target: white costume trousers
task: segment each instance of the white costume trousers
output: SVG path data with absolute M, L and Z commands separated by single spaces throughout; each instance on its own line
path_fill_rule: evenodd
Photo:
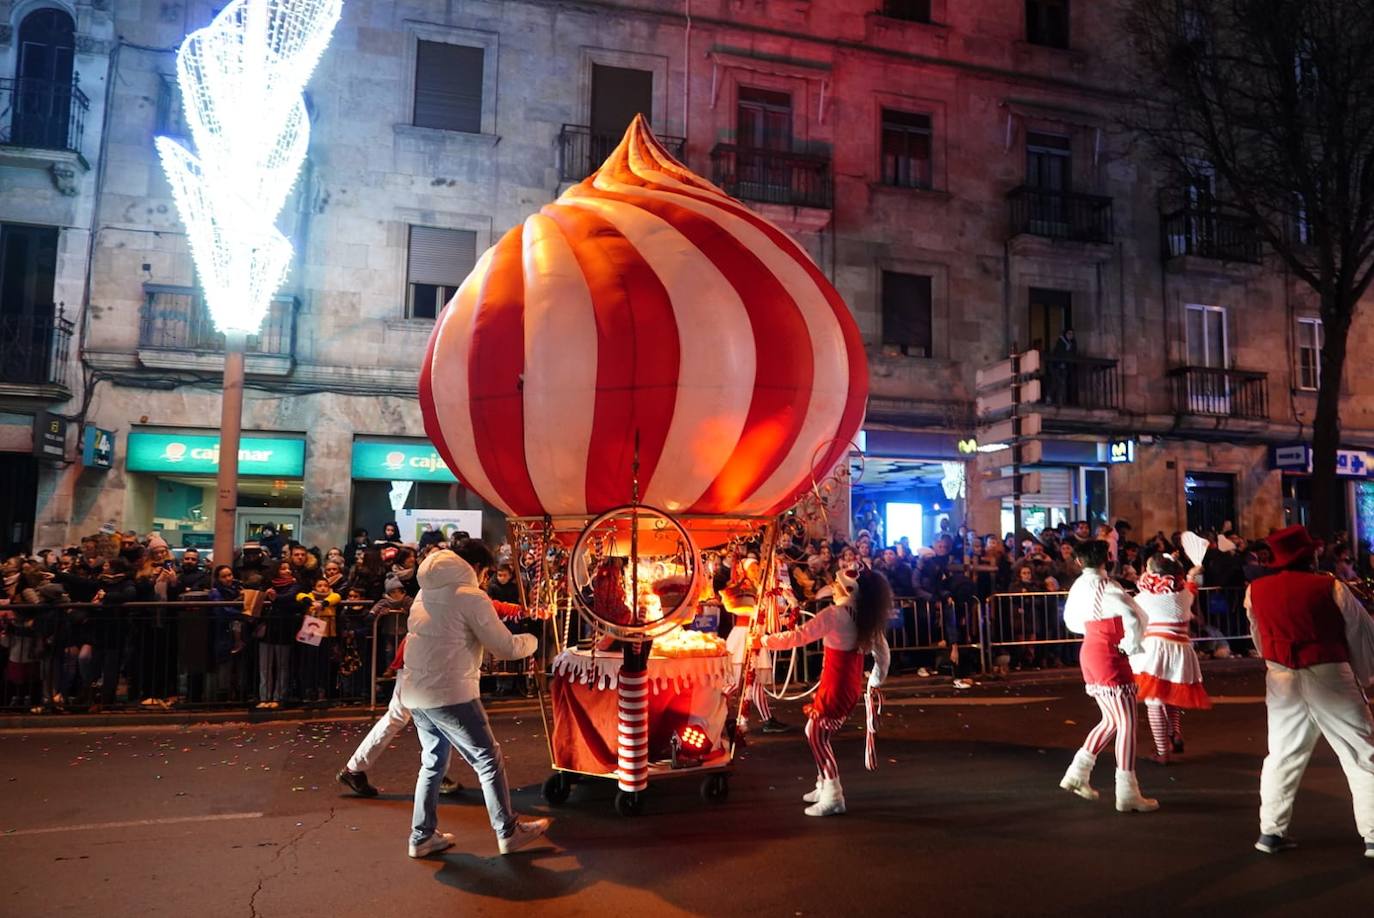
M 350 772 L 368 772 L 389 745 L 412 720 L 410 710 L 401 702 L 399 690 L 393 690 L 391 700 L 385 713 L 374 725 L 356 749 L 346 766 Z M 445 768 L 447 772 L 452 763 L 451 757 Z
M 1290 824 L 1295 796 L 1319 736 L 1324 737 L 1336 753 L 1351 789 L 1356 827 L 1366 842 L 1374 842 L 1374 720 L 1349 664 L 1320 664 L 1297 671 L 1268 661 L 1266 684 L 1269 751 L 1262 768 L 1260 821 L 1262 834 L 1286 835 Z

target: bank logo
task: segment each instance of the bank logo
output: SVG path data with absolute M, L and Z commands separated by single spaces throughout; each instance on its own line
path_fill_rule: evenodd
M 388 471 L 399 471 L 404 467 L 406 458 L 405 453 L 400 451 L 391 451 L 385 455 L 384 464 Z
M 163 454 L 161 458 L 165 461 L 175 463 L 183 460 L 187 451 L 187 447 L 184 443 L 176 442 L 171 442 L 165 446 Z

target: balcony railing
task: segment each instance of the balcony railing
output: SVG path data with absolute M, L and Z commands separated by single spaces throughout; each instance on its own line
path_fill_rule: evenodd
M 1263 420 L 1268 418 L 1267 373 L 1206 367 L 1180 367 L 1169 371 L 1176 413 Z
M 1056 356 L 1046 353 L 1042 378 L 1042 401 L 1046 404 L 1070 408 L 1119 410 L 1122 406 L 1122 378 L 1117 360 L 1075 356 Z
M 594 133 L 589 126 L 583 125 L 564 124 L 560 132 L 560 178 L 564 181 L 580 181 L 596 171 L 622 140 L 623 134 Z M 682 160 L 684 154 L 685 138 L 656 134 L 658 139 L 676 159 Z
M 77 78 L 64 82 L 27 77 L 0 79 L 0 145 L 80 152 L 85 118 L 89 108 L 89 101 L 77 84 Z
M 827 156 L 718 144 L 711 152 L 713 181 L 734 197 L 755 202 L 827 209 L 832 206 L 831 160 Z
M 0 383 L 15 385 L 66 386 L 69 345 L 73 329 L 73 322 L 65 318 L 60 307 L 51 310 L 48 315 L 0 315 Z
M 1096 243 L 1110 243 L 1113 236 L 1112 198 L 1065 191 L 1020 186 L 1008 194 L 1011 236 L 1026 234 L 1062 240 Z
M 224 335 L 216 330 L 201 293 L 193 288 L 154 285 L 145 285 L 145 300 L 140 322 L 139 345 L 143 349 L 212 352 L 224 351 Z M 259 334 L 248 336 L 245 351 L 250 354 L 293 356 L 296 300 L 290 297 L 278 297 L 273 300 Z
M 1253 222 L 1242 216 L 1212 209 L 1194 209 L 1188 208 L 1166 214 L 1163 219 L 1164 249 L 1167 258 L 1190 256 L 1219 260 L 1258 264 L 1262 258 L 1261 238 Z

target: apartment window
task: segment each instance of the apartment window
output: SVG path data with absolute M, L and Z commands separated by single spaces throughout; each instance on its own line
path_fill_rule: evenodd
M 481 133 L 484 48 L 421 40 L 417 44 L 413 124 L 417 126 L 472 133 Z
M 881 293 L 882 303 L 882 343 L 885 350 L 915 357 L 930 357 L 932 350 L 932 280 L 931 276 L 884 271 L 882 275 Z
M 409 233 L 407 277 L 408 289 L 406 314 L 408 318 L 434 319 L 457 292 L 459 286 L 473 268 L 476 258 L 476 232 L 420 226 L 410 226 Z
M 791 150 L 792 130 L 792 101 L 789 93 L 747 87 L 740 87 L 737 108 L 737 144 L 741 147 L 766 150 L 787 151 Z
M 882 109 L 882 182 L 887 185 L 915 188 L 930 188 L 932 184 L 932 136 L 931 119 L 929 115 Z
M 1029 291 L 1029 346 L 1034 349 L 1053 350 L 1065 330 L 1072 329 L 1072 295 L 1070 291 L 1031 287 Z
M 1316 390 L 1320 388 L 1321 371 L 1320 356 L 1324 340 L 1322 321 L 1318 318 L 1299 318 L 1296 323 L 1297 373 L 1297 388 L 1305 390 Z
M 881 7 L 881 14 L 888 18 L 921 23 L 930 23 L 932 18 L 931 0 L 884 0 Z
M 1069 0 L 1025 0 L 1027 41 L 1032 44 L 1063 49 L 1069 48 Z

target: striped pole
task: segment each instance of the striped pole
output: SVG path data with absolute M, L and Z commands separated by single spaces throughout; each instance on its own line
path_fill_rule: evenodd
M 648 749 L 649 739 L 647 670 L 641 669 L 633 672 L 622 668 L 618 678 L 618 786 L 620 790 L 632 793 L 643 791 L 648 785 Z

